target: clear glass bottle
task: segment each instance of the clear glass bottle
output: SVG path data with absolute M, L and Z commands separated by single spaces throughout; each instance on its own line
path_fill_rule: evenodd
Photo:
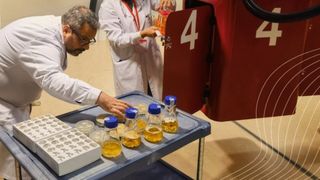
M 161 124 L 161 107 L 159 104 L 155 103 L 151 103 L 149 106 L 148 111 L 149 113 L 148 118 L 148 122 L 144 132 L 144 138 L 148 141 L 154 143 L 160 142 L 163 138 L 163 134 Z
M 140 146 L 141 142 L 141 136 L 138 132 L 137 126 L 136 119 L 138 112 L 139 111 L 135 108 L 128 108 L 126 111 L 125 115 L 126 117 L 126 122 L 125 124 L 127 128 L 123 135 L 122 140 L 122 144 L 127 147 L 130 148 L 136 148 Z
M 107 135 L 105 130 L 103 128 L 99 128 L 101 129 L 98 129 L 94 131 L 89 134 L 89 138 L 96 142 L 102 147 L 103 144 L 106 139 L 107 139 L 108 135 Z
M 104 128 L 104 121 L 106 117 L 110 115 L 111 114 L 100 114 L 96 117 L 95 124 L 99 127 Z
M 108 136 L 102 145 L 102 155 L 107 158 L 113 158 L 117 157 L 121 154 L 122 150 L 122 148 L 120 138 L 117 132 L 118 120 L 116 117 L 112 116 L 107 116 L 109 117 L 106 117 L 104 122 L 105 126 L 105 130 Z
M 146 104 L 139 104 L 135 106 L 138 110 L 138 114 L 136 118 L 137 126 L 137 130 L 139 134 L 143 134 L 144 131 L 147 124 L 147 108 Z
M 89 135 L 94 129 L 94 123 L 92 121 L 88 120 L 82 120 L 80 121 L 75 124 L 75 128 L 79 130 L 81 132 L 88 136 L 89 136 Z
M 163 116 L 162 125 L 163 131 L 170 133 L 176 133 L 179 127 L 178 122 L 176 111 L 176 102 L 177 98 L 174 96 L 166 96 L 164 100 L 165 106 L 165 113 L 164 111 Z

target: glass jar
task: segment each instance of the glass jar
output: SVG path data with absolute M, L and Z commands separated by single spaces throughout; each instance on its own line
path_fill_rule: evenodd
M 96 130 L 92 132 L 89 134 L 89 138 L 96 142 L 102 147 L 103 143 L 107 138 L 108 140 L 108 135 L 107 135 L 105 130 L 103 129 L 100 129 Z
M 122 152 L 122 148 L 120 138 L 117 132 L 118 120 L 116 117 L 112 116 L 109 116 L 105 118 L 105 131 L 107 134 L 108 135 L 106 139 L 103 143 L 102 148 L 102 155 L 107 158 L 114 158 L 118 157 L 121 153 Z
M 95 122 L 98 127 L 100 127 L 104 128 L 104 121 L 107 116 L 110 116 L 110 114 L 99 114 L 96 118 Z
M 119 123 L 117 127 L 117 132 L 120 137 L 120 140 L 124 135 L 124 134 L 127 129 L 126 125 L 122 123 Z
M 89 120 L 82 120 L 80 121 L 75 124 L 75 128 L 79 130 L 81 132 L 88 136 L 89 136 L 90 133 L 94 130 L 94 126 L 95 126 L 93 122 Z
M 126 111 L 125 115 L 126 117 L 126 122 L 125 124 L 127 128 L 123 135 L 122 140 L 122 144 L 127 147 L 130 148 L 136 148 L 140 146 L 141 142 L 141 137 L 139 133 L 137 131 L 137 126 L 136 119 L 138 112 L 138 110 L 134 108 L 128 108 Z
M 144 131 L 147 124 L 147 108 L 146 104 L 141 103 L 141 104 L 136 105 L 135 107 L 138 111 L 137 118 L 136 116 L 137 131 L 139 134 L 143 134 Z
M 162 124 L 163 131 L 170 133 L 176 133 L 179 127 L 178 122 L 176 111 L 176 100 L 177 100 L 175 96 L 166 96 L 164 100 L 165 108 L 165 112 L 164 110 Z
M 163 134 L 161 124 L 161 107 L 159 104 L 155 103 L 151 103 L 149 106 L 148 111 L 149 112 L 147 125 L 144 132 L 144 138 L 148 141 L 153 143 L 157 143 L 161 141 L 163 138 Z

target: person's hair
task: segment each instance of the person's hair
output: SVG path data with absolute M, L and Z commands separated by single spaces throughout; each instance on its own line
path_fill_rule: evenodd
M 88 23 L 92 29 L 98 29 L 100 25 L 99 22 L 98 18 L 90 9 L 85 6 L 75 6 L 70 9 L 64 14 L 62 16 L 62 24 L 67 25 L 68 25 L 73 29 L 79 31 L 80 31 L 81 28 L 83 24 Z

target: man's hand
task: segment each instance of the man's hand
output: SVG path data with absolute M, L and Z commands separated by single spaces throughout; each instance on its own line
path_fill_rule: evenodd
M 158 27 L 153 26 L 149 27 L 141 31 L 140 32 L 142 38 L 147 37 L 155 37 L 157 36 L 156 31 L 160 29 L 156 28 Z
M 98 98 L 97 103 L 101 108 L 109 112 L 122 119 L 126 118 L 125 117 L 124 114 L 125 110 L 129 107 L 129 104 L 123 101 L 122 101 L 110 96 L 103 92 L 101 92 Z

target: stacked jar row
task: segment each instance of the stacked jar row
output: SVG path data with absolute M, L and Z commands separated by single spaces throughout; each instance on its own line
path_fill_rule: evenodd
M 122 150 L 122 145 L 128 148 L 137 148 L 141 145 L 141 141 L 142 135 L 147 142 L 156 143 L 160 143 L 163 138 L 163 132 L 172 133 L 176 133 L 179 127 L 178 122 L 176 111 L 176 96 L 166 96 L 164 102 L 165 105 L 164 112 L 161 111 L 161 105 L 156 103 L 149 104 L 148 108 L 148 112 L 146 112 L 146 105 L 142 104 L 139 105 L 134 108 L 130 107 L 131 108 L 126 109 L 125 115 L 126 119 L 124 124 L 118 123 L 118 119 L 113 116 L 108 116 L 103 119 L 104 128 L 102 130 L 101 128 L 88 134 L 86 129 L 86 133 L 90 136 L 89 137 L 101 145 L 101 152 L 104 157 L 109 158 L 113 158 L 117 157 L 121 154 Z M 99 116 L 97 119 L 102 119 Z M 91 122 L 93 126 L 95 125 Z M 84 126 L 87 127 L 88 125 Z

